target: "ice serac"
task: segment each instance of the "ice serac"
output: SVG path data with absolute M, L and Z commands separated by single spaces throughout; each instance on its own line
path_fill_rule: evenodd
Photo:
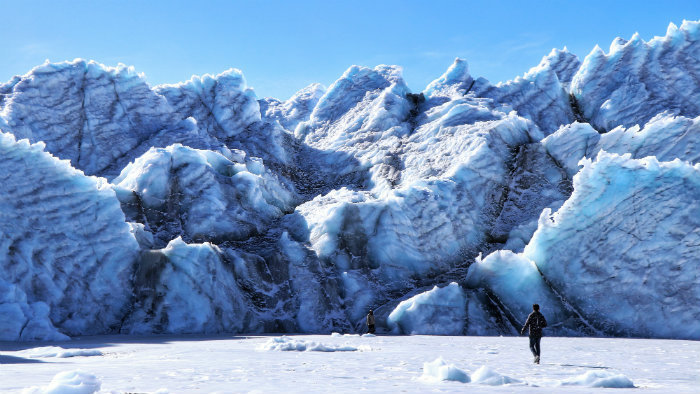
M 467 95 L 470 91 L 481 92 L 489 82 L 482 78 L 474 79 L 470 74 L 468 70 L 468 63 L 463 59 L 457 57 L 453 63 L 444 74 L 437 79 L 433 81 L 426 87 L 422 93 L 427 97 L 431 98 L 435 97 L 458 98 Z
M 24 76 L 15 78 L 1 87 L 3 98 L 0 102 L 0 116 L 5 124 L 2 130 L 12 133 L 18 138 L 27 138 L 33 142 L 44 141 L 47 151 L 60 158 L 70 160 L 73 166 L 82 170 L 87 174 L 113 176 L 132 159 L 145 151 L 156 142 L 150 139 L 166 139 L 172 143 L 177 142 L 190 143 L 197 147 L 208 147 L 208 141 L 191 121 L 178 121 L 166 101 L 152 90 L 141 75 L 136 73 L 133 68 L 120 65 L 114 68 L 78 59 L 70 62 L 52 64 L 48 63 L 35 68 Z
M 0 314 L 3 318 L 0 322 L 0 340 L 7 341 L 21 340 L 24 341 L 41 341 L 45 340 L 56 341 L 69 339 L 69 337 L 59 332 L 53 325 L 48 315 L 50 310 L 49 306 L 44 301 L 28 302 L 25 292 L 16 285 L 0 280 Z
M 693 118 L 700 114 L 700 22 L 684 21 L 680 28 L 671 23 L 664 37 L 656 37 L 646 43 L 637 33 L 628 41 L 618 38 L 612 42 L 608 54 L 596 46 L 590 54 L 586 57 L 571 83 L 571 92 L 575 98 L 586 120 L 599 130 L 608 131 L 617 126 L 630 127 L 636 125 L 642 125 L 658 114 L 664 112 Z
M 276 175 L 268 170 L 259 158 L 246 157 L 245 152 L 225 149 L 219 152 L 193 149 L 178 144 L 163 148 L 153 148 L 127 166 L 113 182 L 126 212 L 132 220 L 142 222 L 159 239 L 169 240 L 181 235 L 189 240 L 206 241 L 245 240 L 256 234 L 263 233 L 273 221 L 292 211 L 296 196 L 291 185 L 283 183 Z
M 267 98 L 259 100 L 261 112 L 265 120 L 272 121 L 277 120 L 287 130 L 293 132 L 300 122 L 308 120 L 313 110 L 327 89 L 321 84 L 315 83 L 306 87 L 298 92 L 288 100 L 283 102 L 273 98 Z
M 236 265 L 234 261 L 227 262 L 223 257 L 224 253 L 217 246 L 208 243 L 200 244 L 187 244 L 178 238 L 169 243 L 166 248 L 152 251 L 142 259 L 135 273 L 135 295 L 137 299 L 133 312 L 125 322 L 121 332 L 142 334 L 155 333 L 207 333 L 253 331 L 260 326 L 249 300 L 240 288 L 236 280 Z
M 549 54 L 543 58 L 537 68 L 540 69 L 550 69 L 554 71 L 563 87 L 568 91 L 568 87 L 577 71 L 581 67 L 581 62 L 577 56 L 564 47 L 562 50 L 553 48 Z
M 549 55 L 544 57 L 539 64 L 531 69 L 521 77 L 507 82 L 489 86 L 476 93 L 478 96 L 492 99 L 495 105 L 503 107 L 502 111 L 507 112 L 511 108 L 521 116 L 532 120 L 542 131 L 546 135 L 553 133 L 562 125 L 569 124 L 574 120 L 574 116 L 566 89 L 566 87 L 571 79 L 572 70 L 578 68 L 578 58 L 574 55 L 565 50 L 561 51 L 554 49 Z
M 3 308 L 15 309 L 14 317 L 26 319 L 23 326 L 28 332 L 20 332 L 15 339 L 54 339 L 61 335 L 53 331 L 53 325 L 65 334 L 98 334 L 118 329 L 129 300 L 131 275 L 139 247 L 127 223 L 114 192 L 105 179 L 85 176 L 66 161 L 59 160 L 44 151 L 44 143 L 31 144 L 26 140 L 17 141 L 11 134 L 1 133 L 0 138 L 0 219 L 0 272 L 3 279 Z M 31 320 L 31 315 L 40 321 Z
M 198 126 L 206 130 L 211 135 L 224 139 L 237 135 L 251 124 L 261 119 L 260 108 L 252 89 L 248 88 L 244 77 L 241 71 L 237 69 L 230 69 L 215 76 L 207 74 L 203 76 L 193 76 L 189 81 L 178 84 L 156 86 L 154 90 L 159 94 L 165 97 L 182 119 L 193 117 L 197 120 Z
M 132 308 L 122 327 L 122 333 L 211 333 L 234 332 L 327 332 L 333 329 L 347 329 L 332 276 L 320 265 L 311 252 L 282 234 L 271 256 L 258 249 L 262 256 L 226 245 L 185 243 L 180 237 L 172 241 L 165 248 L 146 252 L 140 260 L 134 275 L 134 300 Z
M 689 162 L 694 164 L 700 162 L 700 117 L 688 118 L 681 116 L 676 117 L 665 114 L 659 114 L 653 118 L 641 128 L 637 125 L 627 129 L 619 127 L 601 136 L 597 149 L 619 154 L 631 153 L 633 158 L 643 158 L 649 156 L 654 156 L 660 161 L 672 161 L 676 159 Z
M 486 232 L 497 214 L 490 203 L 494 199 L 500 199 L 506 170 L 505 163 L 510 154 L 509 145 L 494 142 L 509 141 L 513 145 L 528 140 L 527 124 L 518 118 L 507 118 L 492 124 L 457 127 L 433 138 L 433 142 L 442 140 L 447 151 L 438 160 L 453 164 L 443 169 L 424 151 L 407 158 L 407 163 L 412 163 L 412 171 L 404 170 L 407 186 L 395 189 L 381 199 L 367 191 L 337 190 L 297 207 L 297 211 L 304 217 L 309 229 L 309 241 L 320 257 L 334 266 L 348 279 L 347 289 L 353 289 L 352 294 L 345 295 L 354 303 L 351 315 L 358 319 L 364 308 L 386 291 L 405 288 L 407 282 L 448 271 L 460 262 L 464 254 L 468 254 L 484 241 Z M 383 286 L 376 287 L 368 284 L 380 280 Z M 465 139 L 458 143 L 457 135 Z M 416 143 L 419 148 L 425 141 Z
M 548 136 L 542 141 L 542 145 L 547 152 L 560 167 L 565 170 L 569 177 L 573 177 L 580 169 L 579 162 L 583 157 L 594 157 L 598 151 L 597 146 L 602 136 L 587 123 L 581 123 L 575 122 L 561 128 L 554 133 Z
M 174 110 L 174 119 L 181 120 L 193 119 L 200 130 L 229 148 L 242 150 L 251 156 L 259 157 L 269 164 L 287 165 L 292 162 L 289 151 L 294 144 L 282 127 L 273 123 L 262 121 L 261 107 L 252 88 L 248 87 L 242 72 L 237 69 L 230 69 L 215 76 L 207 74 L 200 76 L 193 76 L 189 81 L 177 84 L 161 85 L 154 87 L 154 91 L 165 97 Z M 189 145 L 195 148 L 201 147 Z
M 380 330 L 387 330 L 396 334 L 447 335 L 475 335 L 482 336 L 505 335 L 512 335 L 518 332 L 513 328 L 517 323 L 501 303 L 494 302 L 494 295 L 482 288 L 466 288 L 459 285 L 454 281 L 442 287 L 436 286 L 429 290 L 423 291 L 418 290 L 412 292 L 402 300 L 389 303 L 384 305 L 374 312 Z
M 555 131 L 562 125 L 570 123 L 574 118 L 567 91 L 572 76 L 580 63 L 577 57 L 566 50 L 553 49 L 551 53 L 543 58 L 538 66 L 534 67 L 522 76 L 510 81 L 493 85 L 483 78 L 474 78 L 469 74 L 467 62 L 458 58 L 441 77 L 430 83 L 422 93 L 428 100 L 427 107 L 462 98 L 468 98 L 470 103 L 478 103 L 492 110 L 505 113 L 516 111 L 521 116 L 531 120 L 547 135 Z
M 623 154 L 630 153 L 632 157 L 640 159 L 651 155 L 662 161 L 671 161 L 677 158 L 694 164 L 700 162 L 700 117 L 690 118 L 665 114 L 658 114 L 642 127 L 636 126 L 626 128 L 619 126 L 607 133 L 601 135 L 588 124 L 573 123 L 562 128 L 542 141 L 542 144 L 550 156 L 571 176 L 577 173 L 581 168 L 579 161 L 583 158 L 594 158 L 601 150 L 611 153 Z
M 333 168 L 337 174 L 342 176 L 369 170 L 375 188 L 390 188 L 400 170 L 398 157 L 401 138 L 410 132 L 409 115 L 414 106 L 407 97 L 408 89 L 401 75 L 401 68 L 394 66 L 381 65 L 373 69 L 357 66 L 350 67 L 339 80 L 332 84 L 317 104 L 308 121 L 300 123 L 295 130 L 295 135 L 312 148 L 322 151 L 333 151 L 350 155 L 355 161 L 347 160 L 326 163 Z
M 574 179 L 574 191 L 570 199 L 555 213 L 545 209 L 540 219 L 538 228 L 523 255 L 533 261 L 554 289 L 579 311 L 586 320 L 605 332 L 620 335 L 700 339 L 700 315 L 697 309 L 687 307 L 700 301 L 697 285 L 698 262 L 696 258 L 700 237 L 700 205 L 697 197 L 700 193 L 700 168 L 680 161 L 660 162 L 654 158 L 632 159 L 629 154 L 621 156 L 600 152 L 595 161 L 588 160 Z

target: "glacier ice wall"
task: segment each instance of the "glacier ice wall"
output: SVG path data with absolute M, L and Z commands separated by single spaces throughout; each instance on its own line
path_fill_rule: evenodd
M 700 109 L 698 105 L 699 22 L 686 22 L 649 41 L 615 39 L 608 54 L 596 47 L 583 61 L 566 49 L 550 51 L 538 65 L 511 81 L 495 84 L 470 74 L 466 60 L 458 59 L 423 91 L 411 93 L 398 66 L 351 67 L 329 88 L 313 83 L 285 101 L 257 97 L 239 69 L 194 78 L 182 83 L 152 87 L 129 66 L 110 67 L 82 60 L 40 66 L 0 86 L 0 178 L 5 186 L 0 193 L 0 335 L 7 339 L 64 339 L 66 335 L 101 333 L 330 332 L 362 329 L 367 308 L 376 310 L 379 331 L 497 335 L 516 334 L 532 303 L 539 302 L 550 320 L 552 333 L 697 338 L 700 334 L 693 322 L 698 280 L 693 274 L 696 187 Z M 444 313 L 450 324 L 435 324 Z M 674 322 L 662 327 L 659 316 Z
M 30 305 L 38 319 L 48 312 L 51 321 L 35 334 L 11 331 L 5 339 L 13 339 L 14 334 L 26 339 L 43 339 L 57 335 L 49 333 L 52 324 L 69 335 L 97 333 L 118 327 L 130 296 L 130 277 L 139 252 L 139 247 L 127 223 L 115 194 L 105 179 L 85 176 L 66 161 L 59 160 L 44 151 L 44 143 L 31 144 L 26 140 L 17 141 L 11 134 L 1 133 L 0 138 L 0 178 L 3 186 L 0 190 L 0 270 L 4 282 L 5 294 L 16 294 L 8 301 L 23 309 L 24 319 L 29 318 L 26 305 Z M 32 319 L 24 323 L 31 329 Z
M 574 179 L 574 191 L 570 199 L 555 213 L 545 209 L 540 219 L 538 228 L 523 255 L 535 262 L 544 277 L 590 321 L 607 331 L 625 335 L 682 338 L 697 338 L 700 333 L 697 309 L 687 307 L 698 302 L 697 259 L 700 231 L 699 215 L 700 167 L 678 161 L 660 162 L 652 157 L 636 160 L 627 155 L 620 156 L 600 151 L 595 161 L 588 161 Z

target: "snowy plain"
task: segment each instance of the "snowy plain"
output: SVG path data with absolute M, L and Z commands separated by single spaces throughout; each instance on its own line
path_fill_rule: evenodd
M 0 392 L 45 393 L 53 379 L 55 392 L 68 392 L 70 377 L 74 384 L 84 383 L 75 392 L 121 393 L 125 392 L 176 393 L 212 392 L 231 393 L 284 393 L 407 392 L 562 393 L 619 392 L 617 388 L 591 387 L 596 377 L 608 377 L 608 382 L 631 381 L 635 387 L 623 391 L 641 391 L 645 393 L 697 393 L 700 386 L 700 343 L 694 341 L 646 339 L 545 337 L 542 342 L 542 364 L 533 364 L 526 337 L 428 336 L 368 336 L 336 334 L 332 335 L 260 336 L 95 336 L 54 343 L 0 343 L 1 377 Z M 468 382 L 438 380 L 428 364 L 435 364 L 439 358 L 468 375 Z M 282 342 L 317 346 L 299 346 L 287 351 L 269 345 Z M 55 346 L 65 348 L 64 357 L 58 357 Z

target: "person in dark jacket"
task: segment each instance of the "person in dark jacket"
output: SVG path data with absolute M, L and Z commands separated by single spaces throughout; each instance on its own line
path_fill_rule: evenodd
M 375 333 L 375 318 L 373 314 L 373 310 L 369 310 L 369 312 L 366 319 L 366 323 L 368 327 L 368 331 L 371 335 Z
M 533 312 L 528 317 L 521 331 L 522 336 L 527 328 L 529 331 L 530 349 L 534 357 L 534 362 L 538 364 L 540 363 L 540 343 L 542 336 L 542 329 L 548 325 L 543 315 L 539 311 L 539 304 L 533 304 Z

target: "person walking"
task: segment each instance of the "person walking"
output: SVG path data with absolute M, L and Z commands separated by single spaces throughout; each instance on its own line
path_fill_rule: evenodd
M 548 326 L 545 318 L 539 311 L 540 308 L 538 304 L 533 304 L 533 312 L 530 313 L 521 331 L 521 335 L 523 335 L 526 329 L 529 329 L 529 337 L 530 349 L 534 357 L 534 363 L 539 364 L 540 362 L 540 342 L 543 334 L 542 329 Z
M 368 327 L 368 333 L 373 334 L 375 333 L 375 318 L 373 314 L 373 310 L 369 310 L 369 312 L 366 319 L 366 323 Z

